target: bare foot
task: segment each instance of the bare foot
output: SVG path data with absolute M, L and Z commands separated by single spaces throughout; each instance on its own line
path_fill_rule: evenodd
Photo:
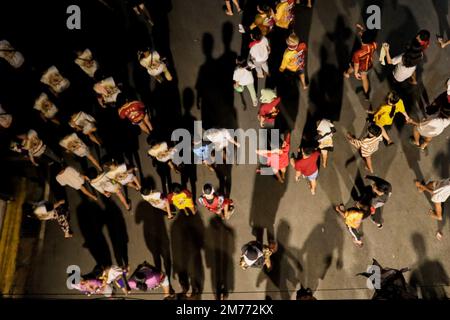
M 233 16 L 233 13 L 229 11 L 224 12 L 227 14 L 225 15 Z
M 418 190 L 418 191 L 422 193 L 424 190 L 423 186 L 421 182 L 417 180 L 415 180 L 415 185 Z
M 435 212 L 433 209 L 430 209 L 428 212 L 428 214 L 430 217 L 439 221 L 442 221 L 442 217 L 439 217 Z
M 439 241 L 442 240 L 443 236 L 441 232 L 437 232 L 436 235 L 436 237 Z

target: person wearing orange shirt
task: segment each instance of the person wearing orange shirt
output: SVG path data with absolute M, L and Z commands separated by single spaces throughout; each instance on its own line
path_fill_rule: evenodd
M 305 75 L 306 57 L 307 51 L 307 47 L 306 43 L 300 41 L 297 35 L 296 36 L 293 32 L 288 38 L 286 42 L 288 46 L 284 53 L 281 65 L 279 69 L 280 72 L 285 72 L 286 70 L 291 73 L 299 77 L 302 84 L 303 89 L 307 89 L 308 87 L 306 84 Z

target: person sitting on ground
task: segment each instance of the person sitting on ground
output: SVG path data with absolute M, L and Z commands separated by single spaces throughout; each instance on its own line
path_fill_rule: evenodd
M 190 214 L 195 215 L 197 211 L 196 207 L 192 198 L 192 195 L 190 191 L 182 188 L 180 184 L 173 184 L 172 188 L 173 190 L 167 197 L 166 211 L 169 217 L 172 215 L 170 205 L 172 205 L 177 209 L 177 213 L 184 212 L 187 217 Z
M 388 146 L 389 145 L 395 144 L 390 138 L 384 126 L 392 126 L 394 118 L 396 114 L 401 113 L 405 117 L 406 123 L 411 124 L 415 123 L 409 116 L 406 111 L 403 101 L 395 91 L 391 91 L 387 96 L 386 100 L 386 104 L 380 106 L 376 112 L 373 112 L 373 119 L 375 124 L 381 128 L 383 137 L 386 141 Z
M 228 220 L 234 212 L 234 204 L 232 199 L 225 198 L 224 196 L 218 194 L 210 183 L 208 183 L 203 186 L 203 193 L 198 200 L 199 204 L 203 206 L 209 210 L 209 211 L 218 215 L 224 220 Z
M 91 115 L 81 111 L 72 115 L 69 121 L 69 125 L 78 132 L 82 132 L 84 135 L 88 136 L 90 140 L 99 146 L 101 146 L 100 139 L 96 135 L 97 128 L 96 125 L 96 121 Z
M 165 299 L 166 298 L 171 296 L 171 287 L 169 281 L 169 277 L 165 274 L 157 269 L 146 261 L 139 265 L 133 273 L 128 280 L 128 284 L 131 290 L 139 290 L 145 292 L 158 289 L 158 288 L 162 287 Z
M 125 207 L 127 211 L 131 211 L 131 201 L 128 203 L 122 191 L 121 185 L 113 181 L 108 177 L 106 172 L 101 173 L 97 175 L 95 169 L 91 168 L 88 171 L 87 176 L 90 180 L 90 185 L 100 193 L 109 198 L 112 194 L 116 194 L 120 201 Z
M 69 186 L 76 190 L 80 190 L 84 195 L 88 196 L 91 200 L 98 201 L 97 197 L 93 194 L 85 187 L 85 183 L 90 181 L 89 179 L 74 168 L 70 166 L 67 166 L 58 173 L 56 177 L 56 181 L 62 186 Z
M 160 84 L 164 79 L 162 75 L 163 73 L 165 78 L 168 81 L 172 81 L 173 79 L 171 74 L 168 69 L 164 58 L 161 58 L 160 54 L 156 51 L 145 50 L 147 51 L 138 51 L 138 59 L 141 66 L 147 69 L 148 74 L 156 79 Z
M 118 109 L 118 114 L 121 119 L 128 119 L 133 125 L 137 125 L 143 132 L 149 135 L 153 129 L 150 119 L 146 111 L 143 103 L 139 101 L 135 100 L 136 101 L 127 102 Z
M 381 128 L 375 124 L 371 124 L 368 128 L 368 133 L 366 137 L 358 139 L 351 133 L 347 133 L 346 137 L 353 146 L 359 150 L 361 156 L 364 160 L 366 168 L 369 172 L 373 174 L 372 155 L 377 151 L 379 147 L 379 143 L 381 142 L 383 138 Z
M 308 185 L 310 189 L 311 194 L 314 195 L 316 194 L 317 180 L 319 173 L 317 163 L 320 156 L 320 152 L 316 151 L 312 148 L 301 148 L 302 158 L 296 159 L 292 158 L 291 163 L 292 167 L 296 170 L 295 180 L 296 182 L 300 181 L 301 176 L 308 180 Z
M 249 268 L 257 268 L 261 269 L 265 267 L 269 272 L 272 268 L 272 264 L 270 258 L 270 257 L 274 251 L 267 246 L 262 244 L 257 241 L 251 241 L 246 244 L 241 248 L 241 252 L 240 265 L 243 270 L 247 270 Z

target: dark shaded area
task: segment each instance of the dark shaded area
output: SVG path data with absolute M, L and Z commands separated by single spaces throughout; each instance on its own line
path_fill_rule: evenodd
M 446 39 L 450 38 L 450 26 L 448 20 L 449 9 L 449 5 L 448 1 L 432 0 L 433 5 L 437 14 L 439 23 L 439 35 L 443 36 Z
M 180 214 L 173 223 L 171 227 L 170 233 L 173 262 L 173 271 L 179 282 L 182 288 L 182 294 L 186 294 L 191 288 L 191 298 L 196 299 L 200 299 L 203 290 L 205 275 L 201 253 L 204 248 L 204 240 L 205 228 L 198 212 L 196 215 L 187 217 L 187 216 Z
M 416 233 L 411 236 L 412 246 L 415 248 L 417 256 L 417 267 L 415 267 L 411 275 L 410 281 L 410 285 L 414 288 L 421 299 L 430 300 L 437 300 L 435 299 L 443 300 L 448 299 L 445 290 L 443 286 L 448 286 L 450 283 L 450 279 L 448 275 L 440 262 L 436 260 L 430 260 L 427 256 L 426 244 L 422 235 Z
M 165 217 L 165 213 L 161 210 L 155 208 L 145 201 L 141 201 L 136 207 L 135 220 L 137 224 L 142 224 L 145 242 L 148 249 L 152 255 L 155 267 L 160 270 L 163 270 L 170 278 L 172 269 L 172 262 L 170 248 L 170 242 L 167 229 L 164 221 Z
M 234 271 L 235 263 L 233 260 L 232 255 L 235 250 L 235 231 L 229 226 L 218 216 L 214 216 L 210 221 L 205 236 L 205 253 L 206 267 L 211 268 L 211 281 L 216 299 L 227 298 L 230 292 L 232 292 L 234 288 Z

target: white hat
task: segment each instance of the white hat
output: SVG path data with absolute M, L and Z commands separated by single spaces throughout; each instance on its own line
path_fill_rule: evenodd
M 260 102 L 264 103 L 268 103 L 272 102 L 276 97 L 277 99 L 277 95 L 275 91 L 271 89 L 262 89 L 261 91 Z

